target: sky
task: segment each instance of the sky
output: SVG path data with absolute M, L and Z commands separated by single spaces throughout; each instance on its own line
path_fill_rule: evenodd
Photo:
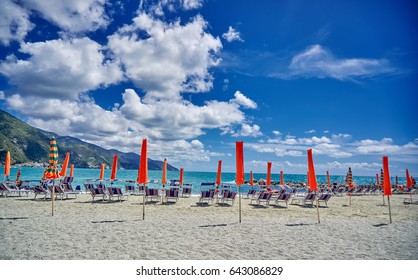
M 222 160 L 223 171 L 235 172 L 235 141 L 244 141 L 245 172 L 266 172 L 268 162 L 272 162 L 272 173 L 307 174 L 307 149 L 312 149 L 317 174 L 344 175 L 351 166 L 354 175 L 374 176 L 382 167 L 382 156 L 388 156 L 391 175 L 405 176 L 406 167 L 413 177 L 418 175 L 418 100 L 417 96 L 418 76 L 418 4 L 415 0 L 396 1 L 382 0 L 376 1 L 228 0 L 134 0 L 120 1 L 98 0 L 2 0 L 0 14 L 0 107 L 33 126 L 62 135 L 72 136 L 109 149 L 140 153 L 142 138 L 148 138 L 148 157 L 157 160 L 167 159 L 170 164 L 188 171 L 216 171 L 218 160 Z

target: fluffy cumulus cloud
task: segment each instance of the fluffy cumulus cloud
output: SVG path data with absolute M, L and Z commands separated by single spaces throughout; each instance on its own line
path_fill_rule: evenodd
M 239 32 L 231 26 L 229 26 L 228 31 L 222 34 L 222 38 L 223 38 L 228 42 L 237 41 L 241 41 L 242 43 L 243 39 L 241 37 L 241 36 L 240 32 Z
M 43 97 L 76 98 L 79 93 L 88 91 L 120 81 L 123 75 L 118 63 L 112 60 L 106 59 L 101 46 L 87 37 L 77 39 L 67 40 L 60 39 L 35 43 L 22 43 L 19 51 L 30 56 L 26 59 L 18 59 L 13 55 L 9 55 L 5 60 L 0 63 L 0 73 L 9 78 L 12 83 L 17 85 L 22 95 L 35 95 Z
M 181 99 L 180 92 L 205 92 L 212 88 L 213 77 L 208 69 L 217 65 L 219 61 L 215 56 L 222 46 L 219 39 L 204 31 L 207 24 L 201 16 L 197 16 L 190 22 L 184 25 L 179 22 L 169 23 L 164 22 L 144 13 L 140 13 L 133 21 L 132 25 L 126 25 L 115 34 L 109 37 L 109 47 L 120 59 L 124 66 L 127 77 L 133 81 L 136 85 L 147 92 L 147 98 L 164 99 Z
M 22 41 L 30 30 L 33 28 L 33 24 L 29 21 L 29 12 L 11 0 L 3 0 L 1 5 L 0 12 L 0 44 L 7 46 L 9 45 L 11 41 Z
M 320 45 L 312 45 L 302 52 L 297 54 L 293 57 L 289 66 L 289 72 L 285 74 L 274 75 L 284 79 L 301 77 L 312 78 L 332 78 L 340 80 L 353 80 L 359 78 L 373 77 L 374 76 L 393 73 L 395 70 L 386 59 L 349 58 L 336 58 L 331 51 L 326 49 Z
M 418 156 L 418 143 L 415 141 L 402 145 L 395 144 L 392 138 L 384 138 L 380 140 L 375 140 L 367 139 L 359 141 L 354 142 L 352 146 L 355 146 L 355 150 L 360 154 L 366 154 L 387 155 L 396 155 L 394 156 L 413 155 Z
M 153 14 L 157 16 L 165 16 L 165 10 L 168 10 L 170 12 L 174 12 L 178 10 L 191 10 L 200 8 L 203 4 L 203 0 L 141 0 L 139 6 L 141 10 Z
M 236 104 L 245 107 L 243 108 L 255 109 L 257 108 L 257 104 L 252 100 L 247 97 L 242 93 L 240 91 L 236 91 L 234 95 L 235 98 L 232 100 L 231 101 Z
M 108 17 L 105 13 L 105 8 L 106 0 L 70 0 L 72 1 L 64 0 L 27 0 L 23 2 L 25 8 L 38 12 L 43 18 L 51 22 L 66 31 L 78 33 L 79 32 L 94 31 L 100 28 L 105 27 L 109 24 L 110 21 Z

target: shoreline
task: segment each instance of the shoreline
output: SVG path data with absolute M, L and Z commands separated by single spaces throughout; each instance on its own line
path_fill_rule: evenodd
M 332 197 L 327 208 L 319 207 L 321 223 L 317 224 L 317 213 L 315 208 L 290 205 L 288 209 L 271 206 L 267 208 L 250 205 L 250 199 L 242 199 L 242 223 L 238 223 L 238 198 L 232 206 L 197 206 L 197 197 L 181 198 L 174 204 L 146 204 L 145 220 L 142 220 L 142 197 L 132 196 L 122 202 L 91 202 L 91 195 L 83 194 L 74 199 L 55 200 L 55 215 L 51 217 L 51 200 L 33 200 L 33 195 L 26 197 L 0 197 L 0 234 L 3 240 L 0 246 L 0 259 L 29 260 L 39 259 L 48 260 L 129 260 L 135 259 L 152 260 L 176 260 L 187 259 L 204 260 L 259 259 L 272 260 L 276 259 L 289 260 L 305 259 L 328 260 L 356 260 L 363 259 L 418 260 L 418 205 L 406 205 L 402 203 L 405 195 L 392 196 L 391 202 L 393 223 L 389 225 L 388 206 L 382 206 L 382 196 L 352 196 L 352 206 L 348 205 L 348 196 Z

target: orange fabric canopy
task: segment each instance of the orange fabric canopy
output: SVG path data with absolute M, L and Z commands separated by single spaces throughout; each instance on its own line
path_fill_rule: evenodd
M 236 141 L 236 180 L 235 180 L 237 185 L 242 185 L 244 182 L 244 161 L 243 146 L 243 142 L 241 141 Z
M 309 176 L 309 180 L 310 190 L 314 191 L 318 190 L 318 186 L 317 184 L 315 172 L 313 158 L 312 153 L 312 149 L 310 149 L 307 151 L 308 157 L 308 162 Z
M 144 138 L 142 142 L 141 154 L 140 159 L 140 163 L 138 171 L 138 175 L 137 182 L 139 184 L 147 184 L 148 182 L 148 174 L 147 155 L 147 139 Z

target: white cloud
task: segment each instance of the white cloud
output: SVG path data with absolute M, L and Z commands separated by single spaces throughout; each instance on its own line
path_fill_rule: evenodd
M 393 139 L 389 138 L 384 138 L 380 140 L 373 140 L 367 139 L 359 141 L 354 142 L 352 146 L 355 146 L 355 151 L 360 154 L 367 154 L 388 155 L 392 155 L 396 156 L 403 155 L 408 155 L 408 154 L 418 156 L 418 143 L 414 142 L 410 142 L 406 144 L 402 145 L 398 145 L 394 144 Z
M 106 4 L 106 0 L 70 0 L 72 1 L 64 0 L 25 0 L 23 5 L 27 8 L 39 12 L 43 18 L 53 23 L 62 29 L 71 32 L 76 32 L 74 33 L 89 31 L 94 31 L 100 28 L 105 27 L 109 24 L 110 21 L 108 17 L 105 13 L 104 5 Z
M 44 97 L 71 99 L 77 98 L 79 93 L 88 91 L 120 81 L 123 75 L 118 63 L 107 59 L 103 53 L 103 48 L 97 43 L 86 37 L 80 39 L 66 40 L 61 39 L 35 43 L 21 43 L 20 52 L 27 54 L 31 57 L 25 60 L 18 59 L 13 55 L 9 55 L 5 60 L 0 63 L 0 73 L 9 78 L 12 83 L 17 85 L 22 95 L 36 95 Z
M 21 7 L 14 2 L 10 0 L 3 0 L 1 5 L 0 12 L 0 43 L 8 47 L 11 41 L 22 41 L 30 30 L 33 28 L 33 24 L 29 21 L 29 12 L 25 9 Z
M 211 89 L 213 77 L 208 70 L 218 64 L 218 60 L 215 56 L 222 46 L 220 40 L 205 32 L 206 23 L 201 16 L 197 16 L 189 23 L 182 25 L 178 21 L 170 24 L 153 18 L 146 14 L 141 13 L 134 19 L 132 24 L 124 26 L 115 34 L 108 37 L 111 50 L 119 57 L 125 68 L 126 74 L 136 85 L 147 92 L 146 98 L 165 99 L 181 99 L 180 92 L 205 92 Z M 139 37 L 140 32 L 145 32 L 147 36 Z
M 223 38 L 228 42 L 237 41 L 241 41 L 242 43 L 243 39 L 241 37 L 240 32 L 236 31 L 232 26 L 229 26 L 228 31 L 222 34 L 222 38 Z
M 274 130 L 271 132 L 276 136 L 280 136 L 282 133 L 280 131 Z
M 333 54 L 328 50 L 319 45 L 312 45 L 302 52 L 294 56 L 289 66 L 290 73 L 276 75 L 277 77 L 286 79 L 289 78 L 301 77 L 312 78 L 332 78 L 340 80 L 349 80 L 359 78 L 363 78 L 392 73 L 396 70 L 391 67 L 388 60 L 384 59 L 373 59 L 351 58 L 340 59 L 333 56 Z
M 4 100 L 5 98 L 5 96 L 4 91 L 1 91 L 0 89 L 0 100 Z
M 241 125 L 241 129 L 239 131 L 232 133 L 232 136 L 237 137 L 249 137 L 247 136 L 253 137 L 257 137 L 262 135 L 261 131 L 259 126 L 255 124 L 253 125 L 245 124 L 245 123 Z
M 316 130 L 312 129 L 314 130 L 305 131 L 305 134 L 311 134 L 316 133 Z
M 244 108 L 255 109 L 257 108 L 257 104 L 252 100 L 247 97 L 239 91 L 236 91 L 234 95 L 235 97 L 235 99 L 231 100 L 232 102 L 237 104 L 243 106 Z

